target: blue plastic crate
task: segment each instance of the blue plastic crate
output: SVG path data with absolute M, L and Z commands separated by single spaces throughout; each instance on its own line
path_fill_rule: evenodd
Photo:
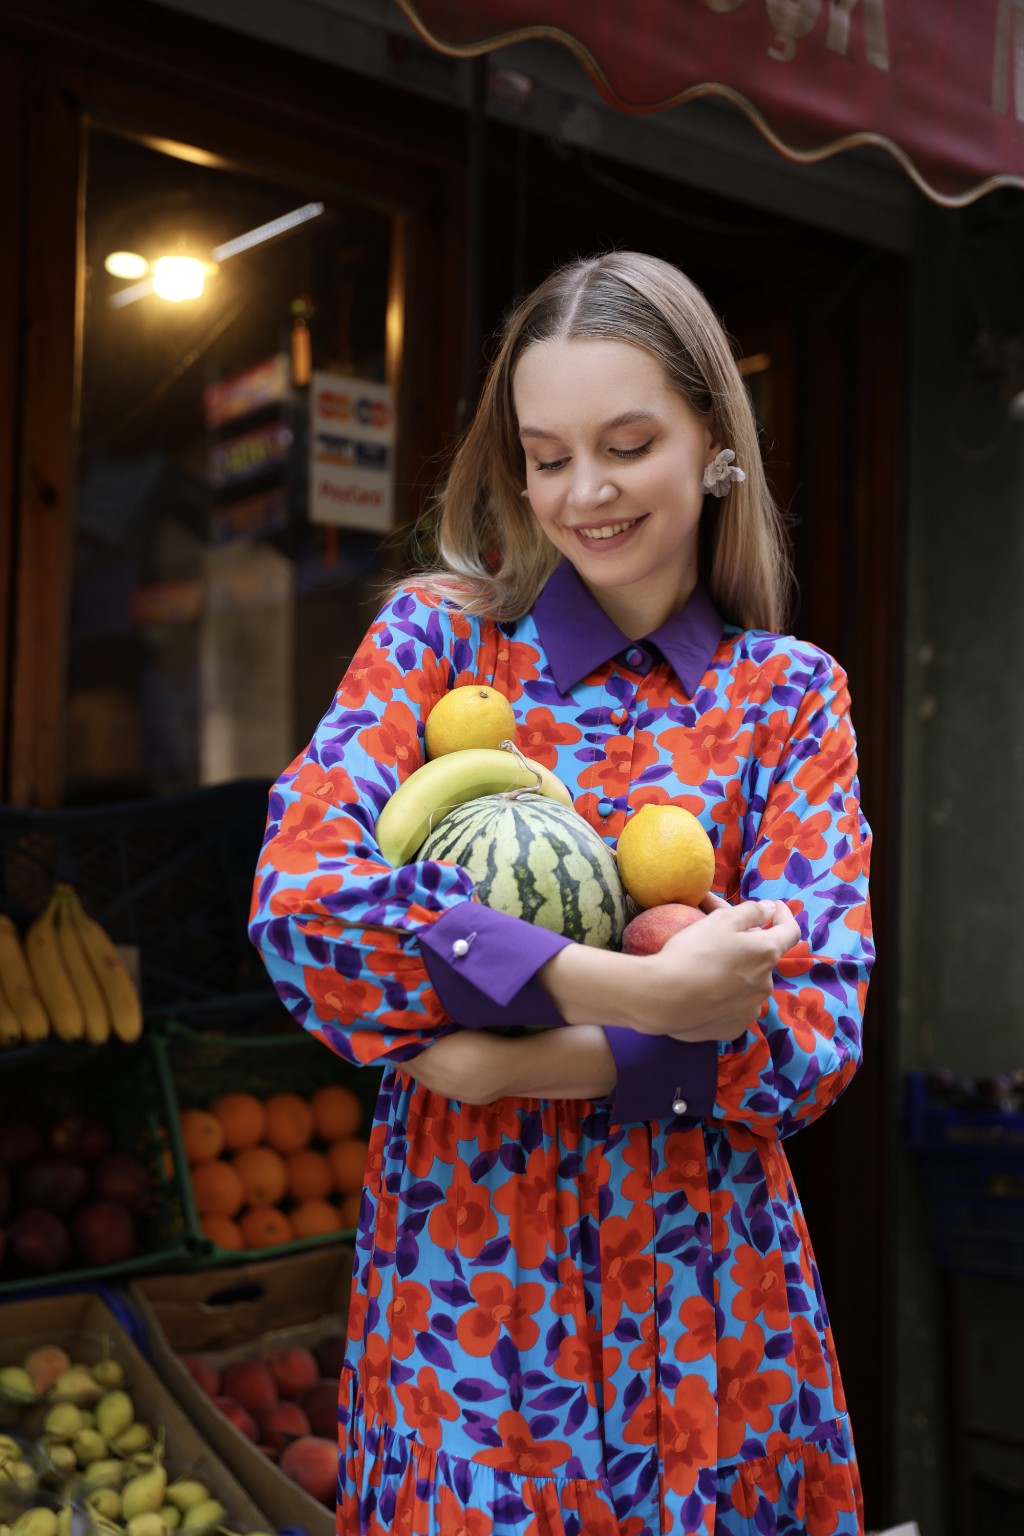
M 264 780 L 241 780 L 148 801 L 46 811 L 0 806 L 0 906 L 23 931 L 46 904 L 57 879 L 74 884 L 85 907 L 118 944 L 139 948 L 142 1001 L 147 1018 L 215 1016 L 219 1028 L 229 1012 L 241 1013 L 252 1029 L 254 1011 L 269 1006 L 280 1020 L 281 1010 L 258 954 L 248 941 L 247 922 L 253 878 L 265 825 L 269 786 Z
M 944 1267 L 959 1271 L 1024 1278 L 1024 1114 L 991 1108 L 961 1107 L 930 1098 L 925 1072 L 907 1073 L 905 1091 L 907 1148 L 916 1156 L 923 1183 L 930 1234 L 935 1258 Z

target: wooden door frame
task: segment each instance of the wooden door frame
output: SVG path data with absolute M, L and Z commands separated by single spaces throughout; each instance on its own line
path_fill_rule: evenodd
M 290 55 L 217 27 L 152 7 L 141 30 L 136 7 L 117 0 L 86 13 L 59 0 L 0 0 L 0 46 L 18 50 L 27 60 L 26 100 L 4 104 L 18 120 L 22 153 L 9 171 L 25 189 L 18 249 L 26 254 L 19 307 L 25 343 L 0 379 L 0 433 L 11 439 L 11 484 L 0 483 L 0 553 L 10 550 L 13 654 L 5 660 L 3 714 L 10 727 L 3 743 L 3 797 L 19 805 L 52 806 L 61 803 L 73 526 L 75 409 L 82 301 L 85 159 L 90 128 L 100 127 L 127 133 L 157 147 L 196 146 L 211 163 L 326 183 L 393 216 L 395 270 L 403 285 L 405 331 L 398 403 L 402 430 L 396 468 L 400 520 L 417 512 L 439 447 L 453 434 L 461 360 L 459 278 L 464 191 L 464 129 L 456 109 L 418 106 L 406 93 Z

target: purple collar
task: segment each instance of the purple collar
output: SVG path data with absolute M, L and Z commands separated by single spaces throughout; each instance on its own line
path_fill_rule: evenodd
M 607 616 L 571 564 L 563 559 L 552 573 L 531 610 L 557 687 L 563 695 L 602 664 L 636 646 Z M 663 653 L 691 698 L 696 692 L 724 633 L 722 620 L 707 589 L 699 582 L 684 608 L 644 639 Z

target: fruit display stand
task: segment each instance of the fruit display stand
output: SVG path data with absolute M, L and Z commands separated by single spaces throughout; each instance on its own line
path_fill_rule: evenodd
M 205 1268 L 305 1252 L 354 1238 L 354 1220 L 345 1221 L 335 1230 L 254 1248 L 230 1248 L 212 1240 L 204 1233 L 183 1138 L 181 1116 L 186 1110 L 207 1108 L 221 1096 L 242 1091 L 263 1100 L 280 1093 L 293 1093 L 307 1099 L 328 1083 L 346 1086 L 362 1103 L 361 1137 L 366 1139 L 380 1083 L 379 1071 L 353 1068 L 315 1038 L 294 1025 L 289 1033 L 270 1036 L 214 1036 L 171 1021 L 162 1025 L 154 1044 L 175 1110 L 169 1125 L 172 1156 L 180 1178 L 186 1234 L 192 1266 Z M 362 1155 L 354 1185 L 362 1187 Z M 287 1213 L 290 1204 L 286 1198 L 281 1209 Z
M 16 1163 L 0 1172 L 8 1207 L 6 1253 L 0 1252 L 0 1296 L 32 1287 L 86 1285 L 115 1282 L 136 1273 L 179 1267 L 190 1260 L 183 1185 L 167 1153 L 167 1128 L 174 1118 L 174 1109 L 153 1040 L 145 1036 L 135 1044 L 37 1046 L 0 1054 L 0 1141 L 33 1132 L 38 1150 Z M 85 1137 L 106 1131 L 110 1151 L 136 1160 L 149 1176 L 149 1187 L 135 1203 L 133 1252 L 126 1253 L 107 1189 L 99 1211 L 95 1188 L 97 1161 L 89 1158 Z M 34 1210 L 38 1229 L 24 1234 L 25 1263 L 19 1263 L 15 1235 L 18 1204 Z M 82 1196 L 75 1198 L 75 1183 L 82 1184 Z M 66 1203 L 62 1217 L 52 1213 Z
M 89 1293 L 71 1293 L 0 1303 L 0 1366 L 18 1364 L 35 1345 L 49 1344 L 64 1349 L 72 1360 L 90 1364 L 110 1355 L 124 1370 L 124 1386 L 134 1405 L 137 1420 L 164 1428 L 165 1462 L 169 1476 L 194 1478 L 203 1483 L 224 1507 L 223 1529 L 235 1532 L 272 1531 L 267 1516 L 197 1428 L 100 1299 Z M 17 1422 L 10 1431 L 18 1434 Z
M 348 1245 L 225 1269 L 211 1269 L 195 1274 L 145 1277 L 132 1283 L 129 1298 L 148 1336 L 149 1354 L 163 1381 L 204 1436 L 277 1526 L 301 1525 L 313 1536 L 334 1536 L 334 1514 L 287 1477 L 225 1417 L 182 1362 L 182 1354 L 201 1356 L 219 1366 L 288 1345 L 311 1349 L 332 1332 L 345 1330 L 353 1257 Z

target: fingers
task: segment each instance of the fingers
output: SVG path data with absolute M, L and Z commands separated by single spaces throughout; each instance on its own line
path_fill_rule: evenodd
M 726 909 L 730 909 L 730 903 L 721 898 L 710 891 L 699 904 L 699 908 L 706 913 L 710 913 L 716 910 Z

